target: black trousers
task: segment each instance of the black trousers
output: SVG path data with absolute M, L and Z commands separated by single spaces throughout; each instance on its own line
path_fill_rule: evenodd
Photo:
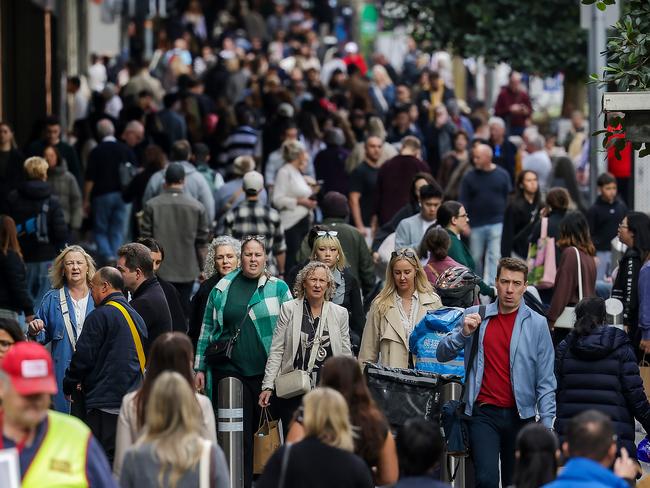
M 285 271 L 291 270 L 297 263 L 297 254 L 300 249 L 301 244 L 304 237 L 310 231 L 310 217 L 308 215 L 293 226 L 285 230 L 286 254 Z
M 283 399 L 276 397 L 274 393 L 271 399 L 271 409 L 274 419 L 282 419 L 283 434 L 286 439 L 290 424 L 294 417 L 296 411 L 301 406 L 303 395 L 288 399 Z
M 112 414 L 96 409 L 92 409 L 87 412 L 85 420 L 92 433 L 98 441 L 104 450 L 108 459 L 110 467 L 112 466 L 115 454 L 116 432 L 118 418 L 118 414 Z
M 261 415 L 261 408 L 258 403 L 263 377 L 263 375 L 250 377 L 246 377 L 232 372 L 221 373 L 213 369 L 212 382 L 212 404 L 218 419 L 218 382 L 222 379 L 230 377 L 237 378 L 242 382 L 243 388 L 243 426 L 244 464 L 244 488 L 251 488 L 253 479 L 253 437 L 258 428 L 259 422 Z

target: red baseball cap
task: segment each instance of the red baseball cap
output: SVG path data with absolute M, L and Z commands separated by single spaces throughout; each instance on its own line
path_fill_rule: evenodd
M 41 345 L 35 342 L 17 342 L 6 353 L 0 364 L 0 369 L 9 377 L 14 388 L 22 396 L 43 393 L 56 394 L 58 390 L 53 368 L 52 358 L 47 350 Z

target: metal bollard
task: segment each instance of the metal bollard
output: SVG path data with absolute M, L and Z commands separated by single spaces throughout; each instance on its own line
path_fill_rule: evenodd
M 218 443 L 222 448 L 229 466 L 230 478 L 230 488 L 243 488 L 244 484 L 243 439 L 244 432 L 243 393 L 243 384 L 238 378 L 227 377 L 218 382 L 218 420 L 217 433 Z
M 441 464 L 442 478 L 443 482 L 451 483 L 452 476 L 456 473 L 453 485 L 454 488 L 464 488 L 466 480 L 465 471 L 466 467 L 465 458 L 450 456 L 444 453 Z M 450 400 L 460 400 L 460 396 L 462 391 L 462 384 L 454 382 L 449 382 L 444 384 L 441 391 L 442 395 L 441 404 Z

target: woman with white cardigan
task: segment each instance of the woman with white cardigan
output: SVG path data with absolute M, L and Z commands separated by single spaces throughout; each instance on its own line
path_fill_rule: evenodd
M 297 298 L 282 304 L 266 365 L 259 402 L 262 408 L 269 406 L 274 389 L 276 394 L 273 399 L 275 414 L 281 417 L 286 430 L 295 411 L 300 405 L 304 392 L 285 396 L 279 387 L 284 376 L 299 370 L 307 373 L 312 388 L 318 383 L 321 367 L 328 357 L 341 355 L 352 356 L 349 332 L 349 315 L 346 309 L 330 301 L 335 287 L 333 275 L 329 267 L 322 262 L 312 261 L 301 270 L 297 276 L 294 292 Z
M 287 140 L 282 145 L 282 155 L 285 162 L 276 175 L 272 203 L 280 211 L 280 219 L 285 232 L 286 250 L 286 260 L 285 269 L 290 270 L 296 263 L 296 255 L 300 247 L 303 238 L 309 232 L 311 212 L 317 205 L 316 199 L 311 197 L 315 193 L 303 173 L 307 170 L 309 157 L 305 148 L 299 141 Z

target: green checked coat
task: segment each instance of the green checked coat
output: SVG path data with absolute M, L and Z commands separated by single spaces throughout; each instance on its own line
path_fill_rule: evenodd
M 261 342 L 268 356 L 281 305 L 293 298 L 286 283 L 274 277 L 268 277 L 264 274 L 259 278 L 257 290 L 253 294 L 248 304 L 250 310 L 248 314 L 255 327 Z M 238 269 L 223 277 L 211 292 L 208 299 L 205 312 L 200 336 L 197 345 L 194 369 L 198 371 L 207 372 L 206 384 L 209 396 L 211 388 L 211 372 L 205 363 L 205 352 L 208 346 L 218 340 L 223 332 L 223 314 L 231 284 L 242 270 Z

